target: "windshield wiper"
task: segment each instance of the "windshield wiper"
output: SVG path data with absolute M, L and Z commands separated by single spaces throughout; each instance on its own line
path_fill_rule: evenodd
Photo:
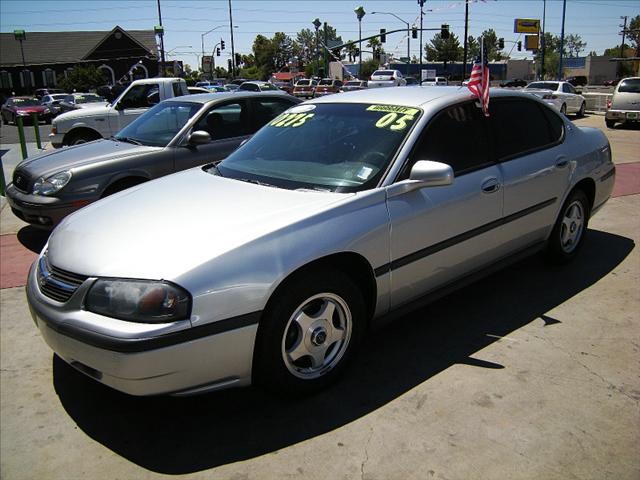
M 215 164 L 210 164 L 205 166 L 206 170 L 208 173 L 212 173 L 215 175 L 223 177 L 222 173 L 220 171 L 217 166 L 217 164 L 213 163 Z
M 238 180 L 262 186 L 266 186 L 276 188 L 280 188 L 278 186 L 264 182 L 258 180 L 245 178 L 237 178 L 237 180 Z
M 118 141 L 134 144 L 137 145 L 143 145 L 140 141 L 129 137 L 113 137 Z

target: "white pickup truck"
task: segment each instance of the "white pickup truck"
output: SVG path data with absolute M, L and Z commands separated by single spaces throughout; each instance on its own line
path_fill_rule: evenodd
M 56 148 L 83 143 L 102 138 L 108 138 L 116 133 L 151 107 L 163 100 L 170 98 L 189 94 L 185 80 L 180 78 L 149 78 L 134 81 L 113 103 L 69 112 L 60 115 L 52 121 L 52 128 L 49 137 L 51 144 Z

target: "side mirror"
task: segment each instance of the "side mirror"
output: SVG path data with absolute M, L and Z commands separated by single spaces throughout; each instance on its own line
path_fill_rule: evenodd
M 194 146 L 206 144 L 211 141 L 211 137 L 209 133 L 203 130 L 198 130 L 191 133 L 188 138 L 188 145 Z
M 446 186 L 452 184 L 454 176 L 453 170 L 450 165 L 444 163 L 425 160 L 415 162 L 410 173 L 410 180 L 420 182 L 422 187 Z
M 454 177 L 453 169 L 447 164 L 425 160 L 415 162 L 411 170 L 409 179 L 398 182 L 388 187 L 388 195 L 391 197 L 427 187 L 444 186 L 452 184 Z

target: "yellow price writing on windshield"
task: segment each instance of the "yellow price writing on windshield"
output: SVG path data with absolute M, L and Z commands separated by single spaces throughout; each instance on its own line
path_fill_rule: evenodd
M 316 114 L 310 113 L 284 113 L 277 117 L 269 123 L 270 126 L 279 127 L 298 127 L 302 125 Z
M 414 116 L 409 114 L 401 115 L 394 112 L 390 112 L 385 115 L 378 120 L 375 125 L 378 128 L 388 128 L 393 131 L 397 131 L 405 129 L 407 126 L 407 122 L 414 121 Z

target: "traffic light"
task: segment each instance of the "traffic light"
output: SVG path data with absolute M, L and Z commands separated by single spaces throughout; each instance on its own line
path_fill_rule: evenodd
M 448 39 L 449 37 L 449 25 L 447 24 L 442 24 L 441 26 L 441 30 L 440 35 L 442 39 Z
M 500 50 L 504 49 L 504 38 L 499 38 L 498 41 L 498 47 Z
M 225 48 L 225 44 L 224 40 L 221 39 L 220 46 L 221 50 L 224 50 Z
M 385 43 L 386 41 L 386 29 L 382 28 L 380 30 L 380 41 L 381 43 Z
M 523 42 L 519 41 L 517 43 L 517 50 L 520 51 L 522 50 L 522 43 Z
M 414 39 L 418 38 L 417 29 L 418 28 L 414 26 L 413 28 L 412 26 L 412 38 Z
M 216 56 L 220 56 L 221 54 L 221 52 L 219 46 L 216 50 Z

